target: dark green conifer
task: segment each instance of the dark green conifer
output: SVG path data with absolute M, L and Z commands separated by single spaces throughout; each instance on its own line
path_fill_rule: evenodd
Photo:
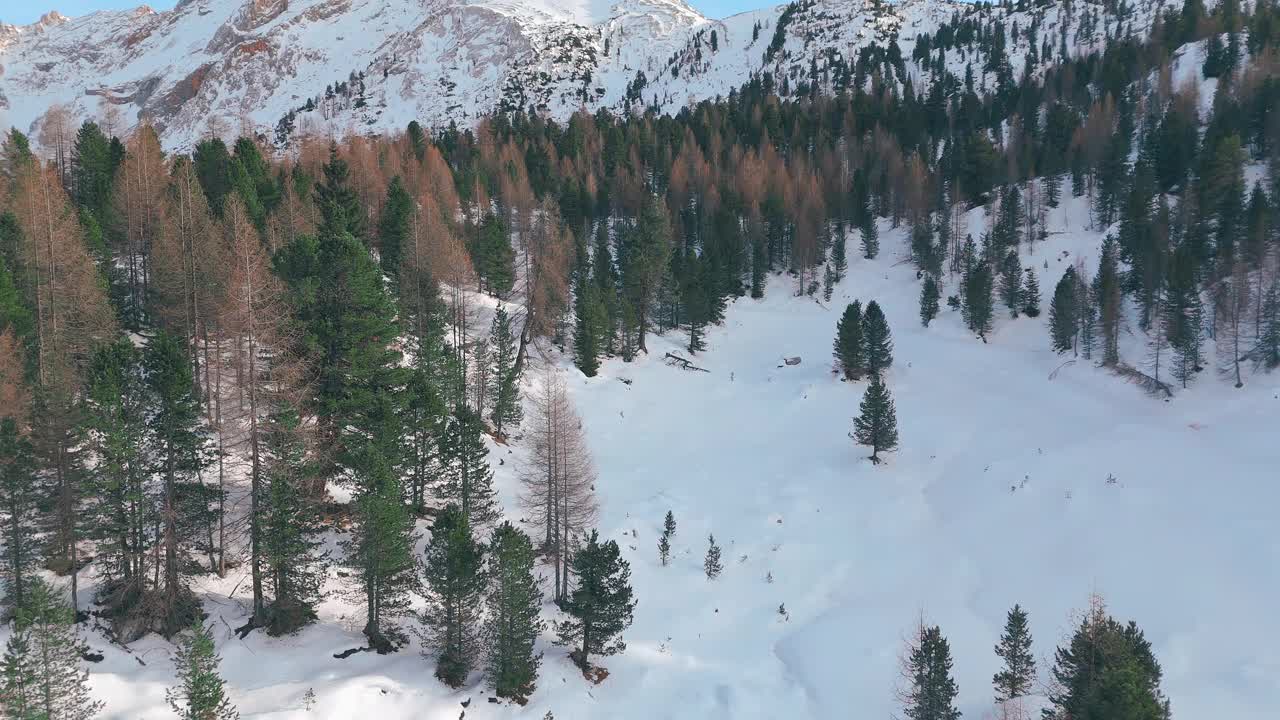
M 1149 643 L 1135 623 L 1122 624 L 1109 616 L 1100 601 L 1096 601 L 1067 645 L 1057 648 L 1053 673 L 1054 685 L 1048 696 L 1051 717 L 1088 718 L 1128 718 L 1148 720 L 1166 720 L 1171 717 L 1168 702 L 1160 689 L 1161 669 Z
M 1077 276 L 1073 267 L 1068 267 L 1057 284 L 1049 311 L 1049 326 L 1052 348 L 1060 354 L 1075 349 L 1076 336 L 1079 320 Z
M 708 579 L 714 580 L 719 576 L 723 569 L 721 558 L 721 548 L 715 543 L 714 535 L 709 535 L 709 544 L 704 561 L 704 571 Z
M 1027 267 L 1025 271 L 1025 278 L 1022 290 L 1022 312 L 1027 316 L 1033 318 L 1038 317 L 1040 313 L 1040 290 L 1037 276 L 1033 267 Z
M 862 319 L 862 358 L 867 373 L 878 375 L 892 365 L 892 342 L 888 323 L 877 301 L 873 300 L 868 303 Z
M 991 331 L 993 310 L 993 278 L 990 265 L 983 259 L 979 259 L 966 272 L 962 280 L 962 313 L 967 327 L 985 341 L 985 335 Z
M 912 648 L 907 660 L 907 672 L 910 684 L 904 702 L 904 715 L 910 720 L 959 720 L 961 712 L 953 705 L 959 689 L 951 676 L 952 662 L 948 643 L 938 627 L 923 628 Z
M 855 420 L 854 438 L 858 443 L 872 448 L 871 461 L 879 464 L 878 452 L 896 449 L 898 445 L 898 437 L 895 408 L 891 395 L 878 374 L 872 374 L 870 384 L 860 404 L 860 414 Z
M 427 606 L 422 616 L 431 641 L 429 647 L 437 653 L 436 677 L 451 687 L 461 687 L 469 673 L 479 663 L 481 646 L 480 603 L 486 581 L 483 564 L 483 548 L 475 540 L 465 514 L 458 505 L 450 504 L 437 517 L 433 526 L 431 539 L 427 546 L 423 565 L 426 585 L 429 590 Z
M 611 655 L 624 651 L 626 646 L 620 634 L 631 625 L 635 602 L 630 584 L 630 565 L 620 558 L 620 551 L 616 541 L 600 542 L 597 531 L 593 530 L 582 547 L 575 553 L 572 563 L 573 573 L 578 579 L 578 585 L 561 607 L 569 616 L 568 620 L 557 623 L 558 644 L 578 647 L 571 652 L 571 658 L 583 669 L 590 668 L 590 655 Z
M 499 697 L 522 701 L 534 691 L 541 654 L 534 651 L 536 640 L 545 626 L 539 615 L 543 596 L 534 573 L 535 557 L 531 541 L 525 533 L 505 522 L 494 531 L 489 548 L 487 615 L 484 635 L 488 648 L 488 677 L 491 686 Z
M 923 281 L 920 298 L 920 315 L 923 327 L 928 327 L 930 322 L 937 317 L 939 311 L 940 287 L 934 275 L 930 273 L 926 273 Z
M 1033 687 L 1036 673 L 1035 661 L 1031 651 L 1032 639 L 1025 611 L 1016 604 L 1008 613 L 1004 632 L 995 648 L 995 652 L 1004 662 L 1003 668 L 993 676 L 996 703 L 1003 702 L 1029 694 Z
M 230 700 L 223 680 L 219 673 L 220 658 L 217 654 L 212 634 L 197 619 L 190 628 L 190 633 L 182 642 L 175 655 L 178 684 L 166 691 L 166 700 L 173 711 L 183 720 L 237 720 L 239 715 Z
M 438 440 L 441 455 L 442 471 L 438 493 L 442 499 L 458 504 L 472 528 L 482 528 L 490 525 L 499 518 L 499 510 L 493 484 L 493 472 L 488 460 L 488 450 L 483 441 L 483 423 L 475 412 L 464 406 L 459 406 L 446 424 L 442 435 Z
M 498 436 L 503 437 L 507 429 L 518 428 L 523 416 L 522 405 L 520 401 L 520 369 L 516 363 L 516 340 L 513 333 L 509 316 L 504 307 L 500 305 L 496 311 L 491 325 L 490 342 L 492 349 L 491 390 L 489 395 L 493 403 L 491 418 Z
M 410 240 L 410 224 L 413 212 L 412 199 L 399 176 L 395 176 L 389 184 L 381 218 L 379 222 L 379 258 L 383 272 L 394 280 L 399 278 L 400 267 L 404 249 Z
M 837 324 L 837 333 L 834 345 L 834 352 L 837 368 L 848 379 L 854 380 L 859 379 L 865 367 L 861 304 L 856 300 L 848 305 Z

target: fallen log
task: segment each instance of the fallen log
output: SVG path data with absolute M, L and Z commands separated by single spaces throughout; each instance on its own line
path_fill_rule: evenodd
M 693 365 L 690 360 L 684 358 L 667 351 L 665 354 L 665 360 L 668 365 L 676 366 L 686 370 L 705 372 L 709 373 L 709 370 L 699 367 Z

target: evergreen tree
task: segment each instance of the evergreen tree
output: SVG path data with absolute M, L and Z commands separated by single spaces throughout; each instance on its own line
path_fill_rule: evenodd
M 1026 612 L 1016 604 L 1008 613 L 1004 632 L 995 648 L 995 652 L 1004 662 L 1003 669 L 994 675 L 993 680 L 996 702 L 1003 702 L 1025 696 L 1031 691 L 1035 678 L 1035 660 L 1031 653 L 1032 639 L 1028 625 Z
M 161 581 L 155 605 L 157 629 L 168 638 L 188 626 L 200 610 L 189 588 L 190 570 L 185 554 L 197 540 L 200 531 L 209 528 L 211 502 L 222 500 L 211 496 L 212 490 L 200 482 L 200 473 L 208 462 L 206 452 L 207 430 L 201 422 L 202 410 L 193 390 L 192 368 L 183 341 L 162 331 L 149 342 L 145 359 L 148 386 L 155 403 L 148 425 L 153 446 L 154 472 L 161 478 L 160 509 Z
M 846 236 L 842 226 L 837 231 L 833 240 L 831 259 L 830 266 L 832 267 L 834 278 L 834 282 L 838 283 L 844 279 L 846 275 L 848 267 L 846 251 Z
M 933 273 L 926 273 L 923 281 L 920 298 L 920 315 L 923 327 L 928 327 L 930 322 L 937 317 L 939 311 L 940 287 Z
M 1016 318 L 1022 304 L 1022 280 L 1023 272 L 1020 266 L 1018 256 L 1016 251 L 1011 250 L 1005 257 L 1000 266 L 1000 292 L 1001 298 L 1009 310 L 1012 317 Z
M 525 533 L 505 522 L 494 531 L 490 544 L 488 576 L 489 584 L 485 633 L 488 649 L 488 675 L 491 686 L 499 697 L 522 701 L 534 691 L 541 654 L 535 652 L 535 642 L 545 626 L 539 615 L 543 594 L 534 575 L 535 557 L 531 541 Z
M 708 579 L 716 579 L 722 571 L 721 552 L 720 548 L 715 542 L 714 535 L 709 535 L 709 546 L 704 559 L 704 570 Z
M 672 511 L 668 510 L 664 520 L 664 529 L 663 534 L 668 537 L 671 537 L 675 535 L 677 526 Z
M 637 350 L 647 352 L 646 339 L 651 304 L 656 295 L 670 256 L 672 232 L 666 205 L 659 198 L 647 197 L 634 226 L 624 234 L 624 246 L 625 252 L 621 253 L 622 285 L 625 296 L 635 314 L 635 332 L 637 336 Z
M 911 684 L 904 699 L 904 715 L 910 720 L 958 720 L 962 714 L 953 705 L 959 689 L 951 676 L 952 661 L 947 640 L 942 635 L 938 626 L 922 629 L 907 659 L 907 672 Z
M 878 375 L 892 365 L 892 343 L 889 326 L 883 312 L 875 300 L 869 302 L 862 318 L 862 357 L 867 373 Z
M 855 380 L 859 378 L 864 368 L 864 348 L 862 324 L 863 321 L 860 302 L 855 300 L 847 306 L 837 325 L 834 353 L 837 367 L 848 379 Z
M 355 190 L 349 186 L 349 165 L 339 154 L 336 142 L 331 140 L 329 151 L 329 162 L 322 166 L 324 182 L 315 184 L 314 191 L 315 204 L 321 215 L 319 234 L 322 238 L 328 237 L 335 238 L 348 235 L 361 243 L 365 242 L 364 223 L 364 213 Z M 212 207 L 216 204 L 207 187 L 206 192 Z
M 264 451 L 264 497 L 260 503 L 263 566 L 273 600 L 266 608 L 266 630 L 271 635 L 290 633 L 315 620 L 315 605 L 321 597 L 321 587 L 325 577 L 325 561 L 315 509 L 307 498 L 306 488 L 311 478 L 311 466 L 307 456 L 301 420 L 295 408 L 285 403 L 270 416 Z
M 562 608 L 569 616 L 568 620 L 556 624 L 558 644 L 579 646 L 571 654 L 572 659 L 583 669 L 589 668 L 590 655 L 611 655 L 624 651 L 626 646 L 620 635 L 631 623 L 635 602 L 630 584 L 630 568 L 628 563 L 620 558 L 620 549 L 615 541 L 600 543 L 597 531 L 592 530 L 585 543 L 573 556 L 573 574 L 578 577 L 578 585 L 564 602 Z
M 522 406 L 520 400 L 520 369 L 516 362 L 516 344 L 508 314 L 500 305 L 496 310 L 491 327 L 490 342 L 492 346 L 492 363 L 491 380 L 493 387 L 490 395 L 493 399 L 492 419 L 498 436 L 503 437 L 506 429 L 517 428 L 523 417 Z
M 396 175 L 389 184 L 381 218 L 379 222 L 380 262 L 383 272 L 394 280 L 398 278 L 404 249 L 410 242 L 410 224 L 413 213 L 413 201 L 400 178 Z
M 436 677 L 451 687 L 460 687 L 479 660 L 481 645 L 480 626 L 480 600 L 484 592 L 486 579 L 483 566 L 483 547 L 473 539 L 471 527 L 463 510 L 457 504 L 450 504 L 437 517 L 433 526 L 431 539 L 427 546 L 423 565 L 426 585 L 429 590 L 428 601 L 423 617 L 432 645 L 438 651 Z
M 1068 644 L 1057 649 L 1052 673 L 1055 685 L 1048 698 L 1051 707 L 1046 709 L 1047 717 L 1066 717 L 1083 720 L 1110 720 L 1118 718 L 1137 720 L 1167 720 L 1170 716 L 1169 706 L 1160 689 L 1161 668 L 1141 630 L 1131 621 L 1126 626 L 1110 617 L 1101 602 L 1095 602 Z
M 879 251 L 879 244 L 878 233 L 874 216 L 870 212 L 867 217 L 861 228 L 861 243 L 863 255 L 866 259 L 875 259 Z
M 70 606 L 58 600 L 46 584 L 38 583 L 32 587 L 26 607 L 20 610 L 15 626 L 23 638 L 19 645 L 25 645 L 26 658 L 13 657 L 15 679 L 22 678 L 24 667 L 31 676 L 19 682 L 34 681 L 19 695 L 26 695 L 32 714 L 12 716 L 19 718 L 42 718 L 64 720 L 89 720 L 99 713 L 103 704 L 93 699 L 88 688 L 88 671 L 81 666 L 81 658 L 86 649 L 75 633 L 75 616 Z M 16 656 L 24 648 L 9 646 Z M 6 671 L 10 665 L 10 659 L 6 653 Z
M 175 655 L 178 685 L 166 691 L 166 700 L 173 711 L 183 720 L 238 720 L 239 714 L 231 703 L 225 688 L 225 682 L 219 674 L 220 658 L 217 654 L 212 634 L 197 619 L 191 627 L 190 635 L 183 640 Z
M 1033 267 L 1027 267 L 1025 271 L 1025 278 L 1022 291 L 1022 312 L 1029 317 L 1034 318 L 1039 316 L 1040 312 L 1040 289 L 1037 277 Z
M 36 584 L 39 558 L 37 542 L 37 504 L 39 499 L 37 491 L 34 452 L 29 439 L 24 436 L 14 418 L 0 418 L 0 520 L 4 544 L 4 560 L 0 575 L 4 583 L 4 604 L 6 617 L 26 606 L 31 588 Z
M 506 223 L 499 215 L 487 213 L 481 221 L 469 246 L 474 268 L 480 280 L 480 289 L 494 297 L 504 298 L 511 292 L 515 282 L 515 253 L 511 244 L 510 233 Z
M 7 641 L 4 655 L 0 663 L 0 716 L 17 720 L 34 720 L 38 718 L 47 717 L 40 706 L 38 693 L 39 683 L 31 650 L 30 634 L 27 630 L 15 628 Z
M 1052 348 L 1060 354 L 1075 349 L 1076 336 L 1079 320 L 1077 276 L 1073 267 L 1068 267 L 1057 284 L 1049 311 L 1049 325 Z
M 660 537 L 658 544 L 659 555 L 662 566 L 667 566 L 669 561 L 671 549 L 669 537 L 665 532 Z
M 992 326 L 993 304 L 992 294 L 993 288 L 993 279 L 990 265 L 984 259 L 980 259 L 967 270 L 962 280 L 962 314 L 968 328 L 985 341 L 986 334 L 990 332 Z
M 1251 356 L 1255 363 L 1269 370 L 1280 367 L 1280 278 L 1272 281 L 1265 294 L 1261 308 L 1259 323 L 1260 330 L 1257 342 L 1251 351 Z
M 897 449 L 898 439 L 895 407 L 890 394 L 879 375 L 873 374 L 869 385 L 860 404 L 860 414 L 855 420 L 854 439 L 860 444 L 870 446 L 872 450 L 871 460 L 875 463 L 879 463 L 878 452 Z
M 830 302 L 833 295 L 835 280 L 834 272 L 830 264 L 824 265 L 823 282 L 823 296 L 824 302 Z
M 439 441 L 443 470 L 438 490 L 440 498 L 457 504 L 473 529 L 489 526 L 499 518 L 499 510 L 493 484 L 493 472 L 487 458 L 488 450 L 483 441 L 483 423 L 475 412 L 464 406 L 458 406 L 449 420 Z
M 1108 235 L 1104 240 L 1092 292 L 1092 301 L 1097 316 L 1098 330 L 1101 335 L 1103 356 L 1102 364 L 1110 366 L 1119 362 L 1119 335 L 1122 322 L 1122 297 L 1121 288 L 1122 276 L 1119 264 L 1119 246 L 1114 236 Z M 1083 295 L 1083 287 L 1079 291 Z

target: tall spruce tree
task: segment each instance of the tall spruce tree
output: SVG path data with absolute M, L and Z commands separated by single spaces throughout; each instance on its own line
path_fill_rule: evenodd
M 992 677 L 996 702 L 1003 702 L 1027 695 L 1032 689 L 1036 674 L 1035 661 L 1031 651 L 1032 638 L 1028 624 L 1027 613 L 1016 604 L 1008 613 L 1004 632 L 995 648 L 995 652 L 1003 661 L 1003 668 Z
M 1023 286 L 1022 288 L 1023 273 L 1016 250 L 1011 250 L 1000 263 L 1000 296 L 1010 313 L 1011 317 L 1016 318 L 1022 306 Z
M 651 307 L 664 274 L 668 267 L 672 241 L 671 225 L 665 202 L 655 197 L 647 197 L 633 227 L 623 235 L 623 242 L 621 283 L 625 297 L 634 313 L 633 324 L 637 342 L 636 349 L 647 353 L 646 337 L 648 332 Z
M 442 465 L 438 494 L 443 499 L 457 504 L 473 529 L 487 527 L 497 520 L 500 513 L 493 485 L 493 472 L 488 460 L 488 450 L 483 441 L 483 423 L 475 412 L 464 406 L 458 406 L 449 420 L 439 441 Z
M 865 364 L 861 304 L 856 300 L 848 305 L 837 324 L 836 338 L 834 344 L 834 352 L 837 368 L 847 379 L 855 380 L 861 377 Z
M 904 698 L 904 715 L 911 720 L 959 720 L 961 713 L 953 704 L 959 688 L 951 676 L 952 662 L 948 642 L 942 635 L 939 627 L 922 628 L 907 658 L 907 673 L 910 685 Z
M 1055 352 L 1062 353 L 1076 349 L 1076 336 L 1079 324 L 1079 310 L 1077 306 L 1078 292 L 1078 280 L 1074 267 L 1068 267 L 1056 285 L 1049 311 L 1049 325 L 1051 345 Z
M 0 713 L 3 717 L 24 720 L 44 717 L 39 704 L 38 688 L 39 684 L 32 653 L 30 633 L 26 630 L 15 628 L 7 641 L 3 657 L 0 661 Z
M 930 322 L 937 317 L 939 310 L 939 301 L 941 293 L 938 281 L 932 273 L 926 273 L 922 285 L 920 299 L 920 314 L 922 325 L 927 328 Z
M 292 404 L 284 403 L 270 416 L 264 450 L 264 496 L 259 505 L 261 513 L 261 548 L 264 572 L 272 599 L 265 609 L 267 633 L 274 635 L 290 633 L 315 620 L 315 606 L 320 598 L 327 558 L 323 550 L 315 509 L 306 491 L 313 469 L 306 452 L 302 421 Z
M 861 245 L 864 259 L 875 259 L 879 251 L 879 244 L 878 231 L 876 225 L 876 220 L 873 213 L 867 210 L 867 215 L 861 227 Z
M 879 375 L 874 374 L 860 404 L 860 414 L 855 420 L 854 438 L 858 443 L 872 448 L 871 461 L 877 465 L 880 461 L 877 453 L 895 449 L 898 445 L 898 437 L 895 406 L 889 392 Z
M 985 341 L 992 327 L 993 305 L 993 278 L 990 264 L 984 259 L 979 259 L 966 272 L 962 280 L 962 314 L 968 328 Z
M 578 645 L 570 654 L 575 663 L 584 669 L 590 668 L 590 655 L 612 655 L 624 651 L 626 646 L 620 634 L 631 625 L 633 612 L 636 603 L 630 583 L 630 565 L 620 558 L 620 551 L 616 541 L 600 542 L 597 531 L 592 530 L 585 544 L 575 553 L 572 564 L 574 573 L 578 579 L 578 585 L 564 602 L 562 608 L 569 616 L 568 620 L 557 623 L 558 643 L 562 645 Z
M 663 567 L 667 566 L 670 558 L 671 548 L 669 537 L 666 533 L 660 535 L 658 547 L 660 562 Z
M 465 512 L 457 504 L 449 504 L 437 517 L 433 525 L 431 539 L 427 546 L 423 566 L 426 585 L 429 591 L 423 620 L 437 656 L 436 677 L 450 687 L 460 687 L 479 662 L 481 649 L 480 604 L 486 581 L 483 564 L 484 549 L 474 538 Z
M 520 401 L 520 381 L 521 369 L 516 362 L 516 343 L 508 313 L 503 306 L 498 306 L 491 325 L 490 342 L 492 349 L 491 361 L 492 365 L 491 376 L 492 389 L 489 395 L 493 403 L 491 418 L 498 436 L 503 437 L 508 429 L 518 428 L 523 418 L 522 405 Z
M 867 373 L 878 375 L 891 366 L 893 360 L 891 335 L 887 321 L 877 301 L 872 300 L 868 304 L 862 319 L 862 357 Z
M 663 534 L 668 537 L 673 537 L 676 533 L 677 525 L 672 511 L 668 510 L 665 516 Z
M 40 559 L 37 542 L 38 515 L 37 506 L 40 497 L 36 491 L 36 468 L 33 449 L 30 442 L 20 430 L 16 420 L 11 417 L 0 418 L 0 523 L 4 524 L 0 532 L 3 536 L 4 559 L 0 574 L 3 580 L 5 617 L 9 617 L 26 606 L 30 591 L 37 582 L 37 572 Z
M 198 619 L 191 626 L 189 635 L 184 638 L 175 655 L 178 684 L 166 691 L 166 701 L 181 720 L 238 720 L 239 714 L 230 700 L 223 680 L 219 673 L 220 658 L 217 653 L 212 635 Z
M 1038 279 L 1033 267 L 1027 267 L 1025 271 L 1025 279 L 1023 283 L 1022 296 L 1022 312 L 1027 316 L 1033 318 L 1038 317 L 1040 313 L 1040 289 Z
M 378 228 L 379 242 L 379 258 L 382 269 L 393 281 L 399 278 L 401 262 L 405 247 L 410 243 L 410 230 L 413 211 L 412 200 L 400 177 L 396 175 L 388 186 L 386 198 Z
M 154 404 L 148 424 L 152 444 L 152 472 L 161 479 L 159 506 L 160 582 L 154 602 L 154 627 L 168 638 L 188 627 L 200 610 L 189 586 L 191 571 L 187 553 L 197 541 L 201 531 L 208 528 L 211 503 L 222 501 L 210 494 L 218 492 L 200 483 L 200 473 L 207 464 L 207 428 L 203 425 L 201 407 L 195 396 L 191 365 L 184 342 L 162 331 L 148 343 L 145 360 L 147 382 Z
M 488 648 L 487 667 L 489 683 L 499 697 L 522 701 L 534 691 L 541 654 L 535 651 L 535 642 L 546 625 L 539 616 L 543 595 L 534 573 L 535 555 L 529 536 L 505 521 L 492 534 L 489 550 L 487 608 L 484 637 Z

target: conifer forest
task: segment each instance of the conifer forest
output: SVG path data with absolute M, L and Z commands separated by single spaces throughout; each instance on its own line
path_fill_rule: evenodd
M 612 106 L 613 75 L 570 74 L 575 95 L 556 106 L 531 70 L 499 88 L 502 101 L 467 118 L 398 120 L 391 60 L 296 102 L 275 125 L 210 112 L 197 133 L 183 115 L 120 110 L 150 100 L 103 91 L 61 100 L 4 77 L 7 47 L 75 20 L 0 27 L 0 109 L 41 106 L 3 129 L 0 171 L 0 719 L 55 720 L 102 718 L 902 718 L 910 720 L 1263 720 L 1280 709 L 1280 661 L 1267 646 L 1279 629 L 1280 555 L 1273 528 L 1280 427 L 1280 7 L 1275 0 L 857 0 L 858 31 L 832 0 L 801 0 L 715 22 L 677 0 L 622 0 L 593 23 L 537 25 L 531 37 L 636 71 Z M 667 11 L 696 17 L 682 50 L 646 59 L 624 16 L 666 21 Z M 286 3 L 202 1 L 171 13 L 194 17 L 195 5 L 244 5 L 211 42 L 276 21 Z M 403 80 L 477 94 L 460 71 Z M 355 9 L 323 0 L 302 0 L 312 22 Z M 755 65 L 734 76 L 718 58 L 743 47 Z M 458 42 L 450 29 L 417 30 L 421 43 Z M 542 0 L 516 0 L 519 12 L 552 13 Z M 347 15 L 352 35 L 384 20 Z M 388 12 L 402 0 L 357 1 Z

